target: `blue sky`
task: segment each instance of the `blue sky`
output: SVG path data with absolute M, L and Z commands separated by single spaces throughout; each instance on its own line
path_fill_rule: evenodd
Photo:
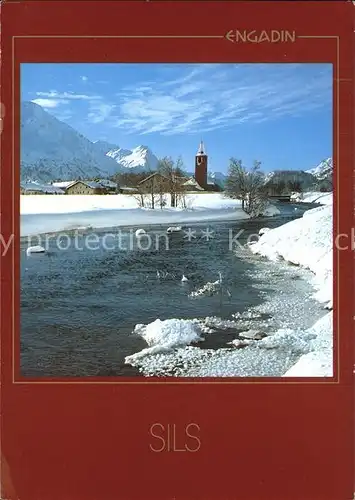
M 209 160 L 209 171 L 227 172 L 230 157 L 241 159 L 248 166 L 256 159 L 261 161 L 263 170 L 286 169 L 310 169 L 323 159 L 332 156 L 332 66 L 327 64 L 79 64 L 21 64 L 21 99 L 37 103 L 93 141 L 102 139 L 129 150 L 139 145 L 147 145 L 158 157 L 169 156 L 176 158 L 181 155 L 187 170 L 193 170 L 194 159 L 200 140 L 204 141 Z

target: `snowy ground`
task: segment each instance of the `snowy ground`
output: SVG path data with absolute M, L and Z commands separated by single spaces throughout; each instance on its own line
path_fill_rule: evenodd
M 333 205 L 325 205 L 306 212 L 302 218 L 292 221 L 285 225 L 270 231 L 263 235 L 259 241 L 250 246 L 251 251 L 273 260 L 283 259 L 294 264 L 310 269 L 314 274 L 313 284 L 317 291 L 315 297 L 321 302 L 326 303 L 326 308 L 332 309 L 333 269 L 332 221 Z M 309 332 L 316 335 L 316 340 L 310 345 L 311 351 L 300 358 L 296 365 L 287 372 L 285 376 L 332 376 L 333 372 L 332 366 L 333 362 L 332 347 L 333 334 L 332 323 L 332 311 L 312 327 Z
M 322 205 L 332 205 L 333 201 L 333 193 L 315 192 L 309 192 L 305 193 L 294 193 L 291 197 L 291 201 L 301 202 L 306 203 L 318 203 Z
M 67 195 L 63 198 L 59 196 L 51 195 L 21 195 L 20 214 L 43 214 L 76 213 L 100 210 L 114 210 L 135 209 L 140 208 L 136 199 L 133 195 L 116 194 L 118 195 Z M 186 203 L 188 208 L 197 210 L 216 209 L 224 209 L 240 207 L 241 205 L 240 201 L 226 198 L 220 193 L 193 193 L 186 195 Z M 162 211 L 181 211 L 182 209 L 166 209 Z
M 293 264 L 302 266 L 311 270 L 315 274 L 314 285 L 318 289 L 317 298 L 323 302 L 332 302 L 332 287 L 333 283 L 332 264 L 332 205 L 326 205 L 305 212 L 302 218 L 296 219 L 284 225 L 270 231 L 263 235 L 257 242 L 250 245 L 251 251 L 275 261 L 281 258 Z
M 21 236 L 75 229 L 81 227 L 93 227 L 97 228 L 108 227 L 160 224 L 174 224 L 207 221 L 247 219 L 248 215 L 242 210 L 240 201 L 226 198 L 220 193 L 193 193 L 186 196 L 186 208 L 175 208 L 153 209 L 139 208 L 137 199 L 131 195 L 68 195 L 64 196 L 46 195 L 22 195 L 20 208 L 21 218 Z M 271 216 L 279 214 L 279 210 L 272 204 L 265 210 L 264 215 Z
M 214 318 L 184 320 L 174 319 L 163 321 L 158 320 L 148 325 L 137 325 L 134 333 L 142 336 L 147 342 L 147 348 L 126 358 L 126 363 L 137 366 L 145 376 L 160 375 L 171 375 L 183 377 L 264 376 L 309 377 L 329 377 L 333 375 L 332 332 L 332 312 L 325 312 L 320 304 L 318 311 L 305 292 L 304 297 L 292 297 L 292 285 L 284 298 L 279 293 L 267 295 L 265 303 L 235 317 L 234 321 L 224 321 Z M 275 269 L 279 267 L 282 277 L 290 282 L 308 269 L 312 272 L 312 287 L 308 288 L 309 295 L 314 295 L 314 287 L 317 292 L 315 298 L 329 309 L 332 301 L 332 206 L 323 206 L 305 213 L 303 217 L 267 232 L 255 243 L 250 245 L 251 255 L 267 257 L 267 261 L 259 268 L 264 280 L 275 280 Z M 194 344 L 202 340 L 216 328 L 233 328 L 239 332 L 229 349 L 202 349 Z M 307 316 L 317 321 L 313 324 L 298 326 L 307 314 L 305 307 L 312 307 Z M 274 313 L 272 320 L 259 319 L 261 314 Z M 287 268 L 287 262 L 295 265 Z

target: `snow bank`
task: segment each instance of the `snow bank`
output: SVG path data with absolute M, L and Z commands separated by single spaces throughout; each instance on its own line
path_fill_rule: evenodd
M 135 209 L 139 208 L 138 202 L 134 195 L 116 194 L 118 195 L 66 195 L 65 202 L 57 197 L 52 195 L 31 196 L 25 195 L 21 195 L 20 200 L 20 211 L 21 215 L 34 214 L 68 214 L 92 211 L 105 210 L 122 210 Z M 191 210 L 209 210 L 207 209 L 219 210 L 237 208 L 241 208 L 241 201 L 224 197 L 223 193 L 192 193 L 186 195 L 186 205 L 189 209 L 166 207 L 159 211 L 166 211 L 171 212 Z M 264 216 L 274 216 L 280 213 L 276 206 L 269 204 L 264 211 Z M 244 218 L 249 218 L 246 214 Z
M 311 270 L 315 275 L 314 285 L 318 290 L 317 299 L 323 302 L 328 302 L 332 301 L 332 253 L 333 249 L 332 240 L 332 205 L 327 205 L 305 212 L 303 217 L 292 221 L 269 231 L 262 235 L 257 242 L 251 242 L 249 245 L 250 250 L 255 254 L 259 254 L 272 260 L 277 260 L 281 258 L 293 264 L 302 266 Z
M 104 228 L 134 225 L 139 226 L 155 224 L 186 224 L 196 222 L 203 222 L 225 220 L 248 219 L 248 215 L 242 210 L 240 201 L 227 198 L 221 193 L 191 193 L 186 195 L 186 208 L 177 207 L 177 208 L 168 207 L 152 209 L 139 207 L 137 199 L 132 195 L 66 195 L 65 199 L 55 196 L 48 195 L 34 196 L 22 195 L 20 208 L 21 214 L 21 236 L 63 231 L 76 229 L 83 226 L 94 228 Z M 266 208 L 264 215 L 269 216 L 279 215 L 279 211 L 275 206 L 271 205 Z
M 117 210 L 134 209 L 139 208 L 137 199 L 131 195 L 118 194 L 116 195 L 66 195 L 65 204 L 62 199 L 52 195 L 31 196 L 23 195 L 21 197 L 20 214 L 44 214 L 75 213 L 100 210 Z M 240 201 L 227 198 L 220 193 L 196 193 L 196 194 L 186 194 L 186 205 L 194 210 L 215 209 L 228 209 L 241 207 Z M 165 211 L 175 211 L 183 209 L 176 209 L 166 208 Z
M 135 333 L 141 336 L 147 343 L 148 347 L 139 352 L 125 358 L 125 362 L 133 365 L 136 360 L 148 355 L 164 352 L 180 346 L 184 346 L 204 339 L 201 336 L 201 330 L 197 320 L 170 319 L 162 321 L 158 319 L 147 325 L 137 325 L 135 329 Z
M 318 301 L 328 303 L 326 307 L 331 308 L 332 304 L 333 274 L 332 270 L 333 252 L 332 233 L 333 209 L 332 205 L 325 205 L 306 212 L 301 219 L 297 219 L 277 228 L 273 229 L 262 235 L 258 241 L 249 244 L 250 249 L 253 253 L 261 255 L 273 260 L 281 258 L 291 263 L 310 269 L 315 274 L 314 285 L 318 291 L 315 296 Z M 289 377 L 298 377 L 302 376 L 315 377 L 333 376 L 333 353 L 332 348 L 333 336 L 332 319 L 334 313 L 330 312 L 314 324 L 306 333 L 307 337 L 302 334 L 299 339 L 308 342 L 309 336 L 313 337 L 309 345 L 309 352 L 304 353 L 294 366 L 287 371 L 284 376 Z M 274 341 L 279 341 L 278 337 L 273 336 L 261 341 L 259 345 Z
M 274 205 L 270 204 L 264 210 L 262 215 L 265 216 L 269 217 L 270 216 L 275 216 L 280 214 L 280 210 Z
M 37 235 L 43 233 L 75 230 L 83 226 L 94 228 L 130 227 L 134 226 L 142 227 L 159 224 L 166 224 L 167 226 L 173 224 L 206 223 L 213 221 L 222 221 L 242 219 L 246 219 L 249 217 L 239 207 L 220 210 L 219 209 L 191 210 L 148 210 L 139 208 L 131 209 L 92 210 L 88 212 L 70 213 L 46 214 L 21 214 L 21 236 Z
M 315 339 L 310 342 L 310 347 L 311 351 L 301 356 L 301 358 L 283 375 L 286 377 L 333 377 L 333 358 L 332 354 L 333 340 L 333 313 L 331 312 L 318 321 L 308 331 L 309 335 L 314 335 Z
M 332 356 L 327 352 L 311 352 L 302 356 L 300 359 L 283 377 L 332 377 L 333 373 Z
M 291 201 L 297 202 L 310 203 L 318 203 L 322 205 L 332 205 L 333 201 L 333 193 L 315 192 L 309 192 L 305 193 L 293 193 L 291 196 Z
M 66 195 L 64 201 L 62 197 L 41 195 L 42 196 L 21 196 L 21 236 L 25 236 L 50 232 L 56 232 L 76 229 L 81 226 L 90 226 L 94 228 L 103 228 L 136 225 L 141 226 L 155 224 L 185 224 L 195 222 L 243 219 L 250 218 L 242 209 L 239 201 L 225 198 L 221 193 L 201 193 L 199 194 L 188 194 L 186 204 L 189 208 L 174 208 L 168 207 L 156 209 L 140 208 L 135 197 L 131 195 Z
M 282 328 L 260 340 L 237 338 L 230 342 L 231 348 L 213 349 L 203 349 L 188 344 L 200 340 L 200 331 L 207 335 L 216 327 L 226 329 L 238 326 L 238 322 L 211 318 L 203 320 L 167 320 L 162 322 L 158 320 L 145 327 L 139 324 L 136 328 L 151 346 L 125 359 L 126 363 L 136 366 L 146 376 L 211 377 L 283 376 L 288 377 L 329 377 L 333 375 L 332 360 L 332 314 L 330 312 L 307 330 L 295 330 Z

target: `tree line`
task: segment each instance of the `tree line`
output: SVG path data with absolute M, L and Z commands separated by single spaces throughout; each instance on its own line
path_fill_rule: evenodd
M 272 178 L 268 182 L 261 170 L 261 161 L 254 161 L 252 167 L 248 168 L 239 160 L 231 157 L 225 188 L 225 195 L 231 198 L 241 200 L 243 210 L 252 217 L 256 217 L 262 213 L 268 202 L 269 196 L 274 195 L 279 196 L 284 194 L 288 194 L 293 192 L 302 193 L 303 187 L 302 182 L 295 179 L 286 182 L 282 179 Z M 319 185 L 315 185 L 314 189 L 327 192 L 332 190 L 332 181 L 322 181 Z
M 158 207 L 162 209 L 167 206 L 187 208 L 187 189 L 184 184 L 188 178 L 181 156 L 176 161 L 167 156 L 159 160 L 156 172 L 149 171 L 137 173 L 128 172 L 115 174 L 109 178 L 121 187 L 135 188 L 133 195 L 136 199 L 139 206 L 153 209 Z M 246 167 L 241 160 L 231 157 L 223 194 L 230 198 L 240 200 L 243 210 L 252 217 L 256 217 L 262 213 L 268 202 L 270 195 L 281 195 L 292 192 L 302 193 L 303 189 L 303 183 L 296 179 L 286 181 L 279 177 L 274 176 L 268 181 L 261 169 L 261 162 L 256 160 L 250 168 Z M 322 191 L 332 191 L 332 182 L 325 182 L 317 188 Z

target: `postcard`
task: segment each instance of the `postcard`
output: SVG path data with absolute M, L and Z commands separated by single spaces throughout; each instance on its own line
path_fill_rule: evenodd
M 20 2 L 7 2 L 2 8 L 1 75 L 1 236 L 2 498 L 26 500 L 137 499 L 173 500 L 288 499 L 350 500 L 353 496 L 353 254 L 355 239 L 353 216 L 353 5 L 349 2 L 126 2 Z

